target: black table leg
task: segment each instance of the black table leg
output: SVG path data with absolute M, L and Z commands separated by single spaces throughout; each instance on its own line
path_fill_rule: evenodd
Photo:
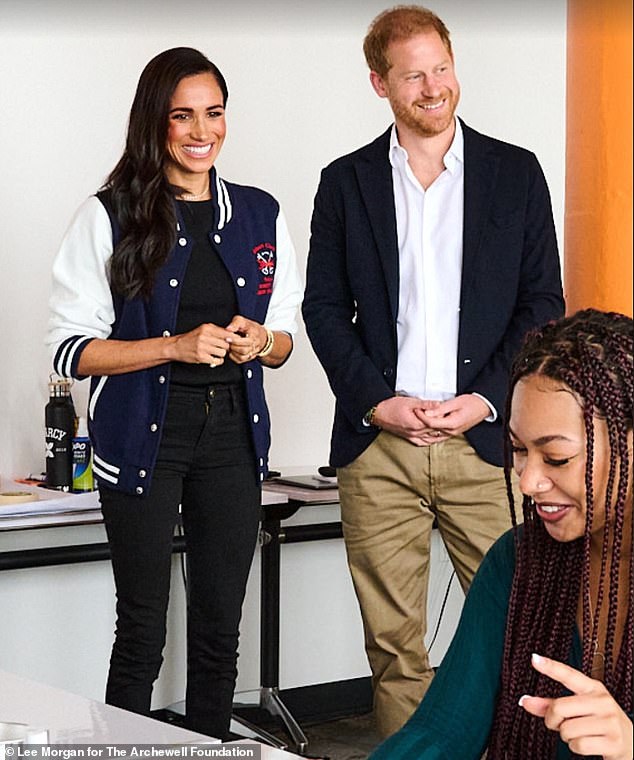
M 302 755 L 307 751 L 308 740 L 298 723 L 285 705 L 279 693 L 279 652 L 280 630 L 280 551 L 281 523 L 279 519 L 270 519 L 265 516 L 262 525 L 261 574 L 261 626 L 260 630 L 261 652 L 261 683 L 260 706 L 271 714 L 281 719 L 294 744 L 295 751 Z
M 308 749 L 308 740 L 299 724 L 282 700 L 279 689 L 280 622 L 281 544 L 342 538 L 341 522 L 282 527 L 281 521 L 289 517 L 296 512 L 300 504 L 289 503 L 284 505 L 271 505 L 263 507 L 263 515 L 261 525 L 261 563 L 260 654 L 260 697 L 259 708 L 280 719 L 292 743 L 292 750 L 304 756 Z M 282 742 L 234 712 L 233 720 L 245 727 L 250 735 L 281 749 L 289 748 L 289 744 Z

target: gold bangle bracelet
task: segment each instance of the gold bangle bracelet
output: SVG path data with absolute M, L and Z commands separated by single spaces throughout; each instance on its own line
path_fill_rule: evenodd
M 264 357 L 268 355 L 272 352 L 274 345 L 275 338 L 273 332 L 269 329 L 265 327 L 267 335 L 267 339 L 265 344 L 261 351 L 256 355 L 259 357 Z

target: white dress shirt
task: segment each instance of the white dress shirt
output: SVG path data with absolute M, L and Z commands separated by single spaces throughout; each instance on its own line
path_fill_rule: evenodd
M 457 361 L 463 241 L 464 183 L 463 135 L 460 123 L 456 118 L 455 136 L 443 160 L 445 169 L 425 191 L 409 167 L 407 151 L 399 145 L 395 126 L 392 130 L 389 155 L 393 179 L 400 267 L 399 288 L 399 306 L 397 318 L 398 359 L 396 393 L 428 399 L 443 400 L 454 397 L 457 391 Z

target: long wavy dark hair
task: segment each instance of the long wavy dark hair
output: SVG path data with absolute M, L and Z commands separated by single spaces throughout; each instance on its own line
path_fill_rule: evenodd
M 628 316 L 589 309 L 552 323 L 528 336 L 514 363 L 507 404 L 506 467 L 507 485 L 516 535 L 517 562 L 509 605 L 503 657 L 500 694 L 489 743 L 488 760 L 545 760 L 556 757 L 558 734 L 546 728 L 543 720 L 532 716 L 517 705 L 519 697 L 526 693 L 547 697 L 562 696 L 564 687 L 536 672 L 531 666 L 532 651 L 566 663 L 571 649 L 579 601 L 583 599 L 583 672 L 590 675 L 597 637 L 590 620 L 598 620 L 603 605 L 607 602 L 604 684 L 626 713 L 633 710 L 633 664 L 634 650 L 632 526 L 627 527 L 626 510 L 631 511 L 632 465 L 630 452 L 633 408 L 633 322 Z M 551 538 L 536 515 L 531 499 L 523 497 L 524 532 L 519 540 L 510 479 L 511 461 L 508 425 L 513 390 L 518 381 L 532 375 L 541 375 L 565 384 L 572 390 L 583 409 L 586 443 L 585 485 L 587 512 L 584 537 L 565 544 Z M 603 540 L 598 596 L 594 610 L 590 610 L 590 533 L 595 505 L 605 501 L 606 525 Z M 595 493 L 593 478 L 595 416 L 606 420 L 610 452 L 610 465 L 605 493 Z M 614 652 L 620 590 L 619 569 L 622 556 L 629 555 L 626 622 L 619 651 Z
M 213 75 L 222 93 L 224 106 L 228 98 L 228 90 L 224 77 L 217 67 L 200 52 L 189 47 L 176 47 L 162 52 L 149 61 L 141 74 L 130 112 L 125 150 L 121 158 L 105 182 L 104 189 L 109 190 L 112 206 L 121 227 L 121 237 L 116 245 L 110 264 L 110 278 L 113 289 L 125 297 L 149 296 L 156 272 L 166 260 L 175 242 L 176 234 L 176 220 L 173 200 L 174 191 L 165 174 L 166 148 L 170 105 L 173 94 L 180 81 L 186 77 L 207 72 Z

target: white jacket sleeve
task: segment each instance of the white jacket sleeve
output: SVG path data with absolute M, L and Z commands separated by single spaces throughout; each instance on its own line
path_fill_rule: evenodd
M 302 299 L 302 286 L 297 265 L 295 252 L 284 215 L 280 208 L 276 222 L 276 230 L 277 260 L 272 293 L 267 312 L 265 323 L 268 328 L 273 331 L 283 331 L 293 336 L 297 331 L 298 327 L 297 319 L 298 309 Z
M 108 275 L 108 264 L 113 248 L 111 223 L 106 210 L 96 196 L 90 196 L 77 210 L 66 232 L 54 262 L 52 273 L 52 290 L 49 302 L 50 311 L 47 335 L 45 341 L 51 353 L 54 371 L 61 376 L 76 376 L 75 368 L 80 354 L 87 343 L 94 338 L 105 339 L 110 335 L 115 316 Z

